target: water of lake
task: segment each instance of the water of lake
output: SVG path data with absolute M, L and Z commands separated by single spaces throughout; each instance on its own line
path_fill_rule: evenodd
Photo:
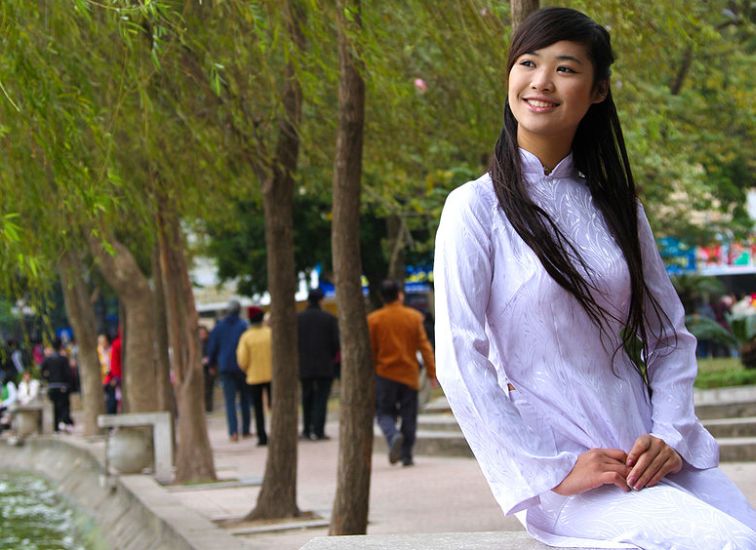
M 92 550 L 103 547 L 95 541 L 95 529 L 92 523 L 68 505 L 46 480 L 26 473 L 0 472 L 0 549 L 5 550 Z

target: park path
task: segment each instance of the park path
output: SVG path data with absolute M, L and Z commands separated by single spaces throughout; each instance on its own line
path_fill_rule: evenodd
M 374 453 L 372 473 L 369 534 L 426 532 L 512 530 L 520 529 L 517 520 L 503 516 L 491 494 L 476 462 L 465 458 L 416 457 L 416 466 L 406 468 L 399 465 L 391 466 L 385 454 Z M 326 430 L 333 439 L 319 442 L 300 441 L 298 448 L 298 503 L 301 510 L 314 512 L 327 517 L 335 494 L 338 448 L 338 424 L 330 421 Z M 222 478 L 235 478 L 252 483 L 259 482 L 265 467 L 266 449 L 257 447 L 255 437 L 235 443 L 228 442 L 223 413 L 217 410 L 207 418 L 218 476 Z M 259 489 L 258 484 L 232 488 L 174 492 L 174 496 L 186 506 L 213 520 L 241 517 L 253 508 Z M 313 537 L 327 534 L 326 527 L 241 536 L 246 546 L 254 548 L 298 549 Z

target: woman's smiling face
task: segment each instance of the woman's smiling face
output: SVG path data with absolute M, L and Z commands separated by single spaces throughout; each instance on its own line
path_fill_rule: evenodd
M 559 41 L 544 48 L 521 55 L 515 62 L 509 74 L 508 87 L 508 100 L 511 111 L 518 122 L 517 142 L 523 147 L 530 142 L 546 139 L 567 140 L 570 145 L 580 122 L 592 104 L 605 100 L 607 87 L 605 82 L 594 83 L 594 68 L 585 46 L 579 43 L 568 41 Z

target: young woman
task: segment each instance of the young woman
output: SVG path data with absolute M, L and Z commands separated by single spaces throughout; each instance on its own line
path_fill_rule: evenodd
M 447 199 L 437 236 L 435 275 L 438 376 L 459 423 L 503 511 L 517 515 L 533 536 L 548 544 L 577 547 L 756 549 L 756 515 L 740 492 L 718 468 L 718 445 L 695 417 L 691 387 L 696 373 L 695 340 L 684 328 L 682 307 L 668 278 L 642 207 L 638 203 L 609 81 L 612 54 L 608 32 L 585 15 L 570 9 L 551 8 L 537 11 L 518 28 L 511 43 L 505 123 L 488 174 L 453 191 Z

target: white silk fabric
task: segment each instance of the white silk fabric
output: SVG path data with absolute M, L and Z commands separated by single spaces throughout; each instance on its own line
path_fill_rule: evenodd
M 718 469 L 718 445 L 694 415 L 692 388 L 696 373 L 695 338 L 685 329 L 683 309 L 666 273 L 644 211 L 638 206 L 639 230 L 645 282 L 675 328 L 675 334 L 660 332 L 658 319 L 651 315 L 647 326 L 650 340 L 647 360 L 652 398 L 625 352 L 617 352 L 630 298 L 629 277 L 626 263 L 570 154 L 547 176 L 535 155 L 520 149 L 521 167 L 532 200 L 546 211 L 583 257 L 595 287 L 592 295 L 614 318 L 603 335 L 576 300 L 550 277 L 534 253 L 517 234 L 500 207 L 488 174 L 453 190 L 446 200 L 437 235 L 434 266 L 437 374 L 453 412 L 503 512 L 517 514 L 533 536 L 548 544 L 603 548 L 689 548 L 683 544 L 664 544 L 664 533 L 660 547 L 634 537 L 616 516 L 618 512 L 643 527 L 643 512 L 656 495 L 672 511 L 683 504 L 668 495 L 685 493 L 744 529 L 730 548 L 756 548 L 756 516 L 741 493 Z M 591 448 L 615 448 L 629 451 L 638 436 L 651 432 L 678 451 L 686 468 L 657 487 L 630 494 L 607 487 L 576 497 L 561 497 L 551 490 L 571 471 L 579 454 Z M 617 527 L 617 531 L 597 529 L 590 521 L 574 519 L 595 500 L 607 511 L 604 522 Z M 738 503 L 725 512 L 711 503 L 710 493 Z M 680 532 L 696 533 L 687 525 Z

